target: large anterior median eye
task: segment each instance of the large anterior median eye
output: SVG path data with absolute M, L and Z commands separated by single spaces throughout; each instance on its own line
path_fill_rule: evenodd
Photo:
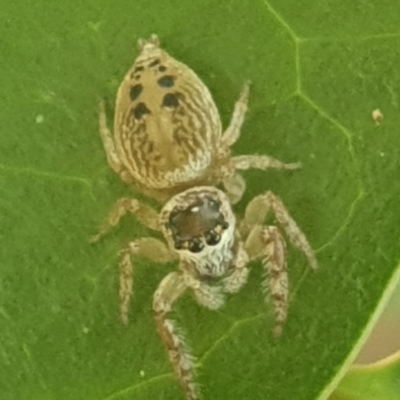
M 168 228 L 171 230 L 176 250 L 186 249 L 193 253 L 198 253 L 202 251 L 206 244 L 210 246 L 214 246 L 220 242 L 222 233 L 229 225 L 225 220 L 220 211 L 220 203 L 212 198 L 206 197 L 195 199 L 190 205 L 183 209 L 176 208 L 172 211 L 169 219 Z

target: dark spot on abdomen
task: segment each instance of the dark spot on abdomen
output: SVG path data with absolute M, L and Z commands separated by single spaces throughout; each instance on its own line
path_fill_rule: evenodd
M 158 68 L 159 71 L 161 72 L 165 72 L 167 68 L 163 65 L 160 65 Z
M 174 77 L 170 75 L 166 75 L 160 78 L 159 78 L 157 82 L 159 86 L 168 88 L 173 86 L 174 84 Z
M 152 67 L 153 67 L 159 64 L 160 64 L 161 60 L 160 62 L 160 59 L 157 59 L 155 60 L 148 64 L 150 65 L 147 66 Z
M 168 93 L 163 97 L 162 106 L 165 107 L 176 108 L 179 104 L 178 98 L 176 94 L 172 93 Z
M 141 102 L 137 104 L 137 105 L 132 111 L 133 115 L 135 119 L 141 119 L 143 115 L 151 113 L 149 109 L 146 107 L 145 103 Z
M 130 90 L 130 99 L 133 101 L 135 101 L 139 96 L 143 89 L 143 86 L 141 84 L 137 84 L 133 86 L 132 86 Z
M 143 66 L 140 66 L 136 67 L 130 75 L 131 78 L 135 78 L 136 79 L 141 78 L 139 77 L 141 76 L 136 73 L 144 71 L 144 67 Z

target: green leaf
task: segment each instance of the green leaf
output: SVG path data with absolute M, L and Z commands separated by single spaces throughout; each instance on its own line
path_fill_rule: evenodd
M 154 328 L 151 312 L 152 294 L 162 278 L 176 266 L 161 267 L 140 260 L 135 267 L 135 292 L 131 307 L 131 324 L 122 328 L 117 318 L 117 251 L 129 239 L 152 234 L 129 217 L 102 242 L 92 246 L 87 243 L 116 199 L 125 195 L 144 197 L 124 185 L 108 168 L 97 130 L 97 101 L 104 97 L 111 106 L 120 81 L 136 56 L 135 40 L 157 32 L 166 51 L 193 68 L 210 88 L 226 126 L 244 81 L 252 81 L 249 113 L 236 149 L 235 154 L 268 154 L 287 162 L 302 162 L 303 168 L 292 173 L 249 171 L 244 174 L 249 187 L 244 198 L 235 209 L 239 215 L 253 196 L 270 189 L 280 196 L 316 250 L 321 269 L 311 274 L 303 256 L 288 246 L 291 292 L 290 311 L 282 338 L 273 340 L 271 307 L 263 301 L 260 263 L 253 263 L 249 284 L 217 313 L 200 308 L 189 295 L 178 304 L 176 316 L 199 363 L 199 378 L 205 399 L 298 400 L 325 399 L 357 351 L 395 281 L 400 252 L 399 196 L 400 138 L 399 131 L 400 56 L 399 3 L 387 0 L 254 1 L 102 0 L 55 2 L 40 0 L 15 0 L 2 3 L 0 33 L 1 138 L 0 143 L 0 232 L 2 243 L 0 254 L 0 384 L 2 400 L 108 400 L 183 399 Z M 372 121 L 371 111 L 380 109 L 384 117 L 379 126 Z
M 398 400 L 400 391 L 400 352 L 380 362 L 374 364 L 363 366 L 355 366 L 350 369 L 337 388 L 329 399 L 330 400 Z

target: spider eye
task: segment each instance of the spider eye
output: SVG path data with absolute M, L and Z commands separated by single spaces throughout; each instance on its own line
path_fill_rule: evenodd
M 225 230 L 229 227 L 229 223 L 225 221 L 222 221 L 220 224 L 220 225 L 222 229 L 223 230 Z
M 181 241 L 177 241 L 177 239 L 174 243 L 174 246 L 176 250 L 180 250 L 184 247 L 183 246 Z
M 216 201 L 210 198 L 207 199 L 208 205 L 208 206 L 211 210 L 215 211 L 219 211 L 220 207 L 220 204 Z
M 198 238 L 193 238 L 193 239 L 189 241 L 189 251 L 193 253 L 198 253 L 202 251 L 204 247 L 204 243 Z
M 221 238 L 221 236 L 216 232 L 212 230 L 204 234 L 205 238 L 207 244 L 212 246 L 217 244 L 220 242 Z

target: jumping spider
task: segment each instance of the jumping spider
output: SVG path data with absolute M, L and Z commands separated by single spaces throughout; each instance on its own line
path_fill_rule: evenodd
M 132 260 L 140 256 L 159 263 L 178 262 L 178 270 L 169 274 L 161 281 L 153 299 L 153 309 L 157 331 L 168 353 L 171 364 L 188 400 L 198 399 L 198 391 L 193 374 L 193 362 L 179 329 L 167 316 L 176 300 L 189 288 L 199 304 L 213 310 L 220 308 L 224 303 L 224 293 L 236 293 L 247 281 L 249 261 L 260 258 L 266 273 L 263 284 L 268 290 L 272 299 L 275 315 L 275 334 L 279 335 L 287 315 L 288 285 L 285 256 L 285 242 L 277 227 L 264 225 L 266 215 L 271 212 L 292 244 L 303 252 L 312 268 L 318 267 L 315 255 L 305 236 L 291 217 L 280 199 L 270 191 L 255 197 L 247 206 L 244 217 L 237 222 L 231 206 L 241 198 L 246 184 L 236 171 L 252 168 L 265 170 L 269 168 L 286 169 L 298 169 L 299 164 L 286 164 L 265 155 L 230 156 L 230 147 L 238 140 L 247 106 L 249 86 L 245 85 L 235 107 L 230 124 L 223 134 L 219 115 L 209 91 L 193 71 L 160 49 L 157 36 L 153 35 L 149 40 L 139 40 L 138 45 L 140 53 L 121 84 L 117 95 L 113 137 L 107 127 L 103 103 L 100 104 L 100 133 L 110 166 L 123 180 L 163 203 L 161 213 L 133 198 L 122 198 L 115 204 L 97 235 L 91 241 L 96 241 L 119 222 L 120 218 L 128 212 L 134 214 L 139 221 L 149 228 L 162 233 L 166 242 L 150 237 L 142 237 L 129 242 L 120 252 L 120 315 L 123 323 L 128 323 L 128 309 L 132 288 Z M 221 183 L 226 192 L 216 188 Z

